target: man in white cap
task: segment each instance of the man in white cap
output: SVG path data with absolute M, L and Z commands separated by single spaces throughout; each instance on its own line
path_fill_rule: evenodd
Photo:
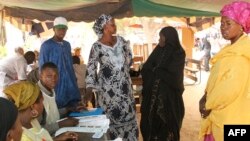
M 57 65 L 59 73 L 59 79 L 57 84 L 55 88 L 56 96 L 56 101 L 58 108 L 72 107 L 76 107 L 78 102 L 80 101 L 80 94 L 77 85 L 76 77 L 73 68 L 73 66 L 71 54 L 71 48 L 70 43 L 64 40 L 63 40 L 67 31 L 68 27 L 67 24 L 67 20 L 63 17 L 57 17 L 54 21 L 54 26 L 53 28 L 54 32 L 54 36 L 43 43 L 41 46 L 39 58 L 39 67 L 41 68 L 42 65 L 47 62 L 52 62 Z

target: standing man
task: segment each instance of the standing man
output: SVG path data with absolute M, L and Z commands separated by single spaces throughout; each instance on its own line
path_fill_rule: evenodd
M 54 26 L 53 28 L 54 32 L 54 36 L 43 43 L 41 46 L 39 58 L 39 67 L 41 68 L 42 65 L 47 62 L 52 62 L 57 65 L 59 73 L 59 79 L 57 84 L 55 88 L 56 94 L 56 100 L 58 107 L 58 108 L 69 107 L 75 107 L 80 99 L 80 94 L 77 86 L 75 73 L 74 73 L 72 60 L 71 53 L 71 48 L 70 43 L 62 39 L 64 38 L 68 28 L 67 24 L 67 20 L 63 17 L 57 17 L 54 21 Z
M 204 63 L 205 71 L 208 72 L 210 70 L 209 61 L 211 58 L 211 45 L 209 41 L 208 42 L 208 37 L 204 37 L 206 38 L 203 38 L 203 43 L 204 57 L 203 55 Z

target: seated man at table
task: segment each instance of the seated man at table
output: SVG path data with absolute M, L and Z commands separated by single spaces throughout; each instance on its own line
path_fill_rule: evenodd
M 56 94 L 55 95 L 54 87 L 56 86 L 58 79 L 58 71 L 57 67 L 54 63 L 50 62 L 48 62 L 43 64 L 40 70 L 40 74 L 39 78 L 38 85 L 39 86 L 44 98 L 43 105 L 44 103 L 44 111 L 42 115 L 43 116 L 39 118 L 40 124 L 52 134 L 57 130 L 62 127 L 67 127 L 76 126 L 78 123 L 78 119 L 72 118 L 68 118 L 64 120 L 57 122 L 60 118 L 60 115 L 64 115 L 70 111 L 70 108 L 68 108 L 58 109 L 55 98 Z

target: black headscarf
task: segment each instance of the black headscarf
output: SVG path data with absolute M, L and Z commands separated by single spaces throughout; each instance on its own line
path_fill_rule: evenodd
M 13 126 L 14 125 L 18 115 L 18 111 L 16 106 L 10 101 L 4 98 L 1 98 L 0 96 L 0 114 L 1 112 L 0 117 L 0 141 L 4 141 L 6 140 L 6 136 L 8 132 Z
M 164 27 L 160 32 L 165 38 L 166 39 L 165 43 L 165 47 L 163 47 L 165 51 L 161 51 L 163 52 L 164 60 L 160 62 L 159 68 L 160 66 L 161 68 L 161 70 L 166 70 L 162 72 L 159 72 L 160 76 L 159 77 L 167 80 L 164 81 L 166 82 L 170 80 L 174 80 L 174 82 L 172 81 L 171 83 L 173 87 L 181 88 L 181 86 L 184 90 L 183 81 L 183 71 L 184 67 L 183 65 L 185 58 L 185 52 L 180 43 L 178 33 L 176 29 L 174 27 L 168 26 L 169 27 Z
M 169 27 L 165 27 L 159 32 L 166 38 L 166 42 L 165 46 L 176 51 L 176 50 L 185 51 L 182 48 L 181 44 L 180 43 L 177 31 L 174 27 L 168 26 Z
M 151 54 L 143 66 L 142 75 L 146 76 L 145 79 L 147 80 L 143 80 L 144 84 L 148 85 L 148 81 L 153 81 L 149 79 L 148 80 L 147 76 L 151 77 L 150 75 L 154 74 L 153 73 L 149 71 L 155 71 L 154 75 L 158 75 L 154 77 L 156 77 L 160 78 L 167 82 L 169 82 L 169 76 L 171 79 L 176 81 L 175 83 L 171 82 L 171 84 L 175 87 L 181 87 L 183 79 L 183 71 L 182 73 L 183 69 L 179 67 L 183 67 L 183 58 L 185 58 L 185 52 L 180 43 L 177 31 L 174 27 L 168 26 L 169 27 L 164 27 L 160 32 L 165 38 L 165 46 L 160 48 L 159 43 L 157 46 Z M 144 87 L 150 87 L 145 85 L 144 85 Z M 176 76 L 177 78 L 172 78 Z M 181 76 L 178 75 L 181 74 Z

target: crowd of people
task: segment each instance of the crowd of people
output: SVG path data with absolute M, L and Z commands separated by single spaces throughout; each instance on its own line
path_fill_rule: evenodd
M 110 121 L 108 136 L 112 140 L 119 137 L 126 141 L 138 141 L 139 127 L 137 123 L 135 102 L 129 70 L 132 64 L 132 54 L 129 43 L 123 37 L 116 35 L 116 28 L 115 19 L 109 15 L 103 14 L 95 20 L 93 29 L 98 37 L 97 41 L 93 43 L 86 66 L 80 54 L 80 48 L 75 48 L 75 53 L 71 55 L 71 44 L 63 39 L 68 29 L 67 20 L 63 17 L 56 17 L 53 25 L 54 36 L 43 43 L 39 53 L 30 51 L 26 52 L 20 47 L 15 49 L 16 55 L 0 61 L 0 112 L 5 114 L 0 114 L 0 141 L 44 141 L 53 141 L 79 140 L 78 134 L 74 132 L 66 132 L 57 136 L 53 136 L 59 128 L 76 126 L 80 121 L 76 118 L 61 118 L 68 117 L 69 113 L 86 110 L 88 102 L 92 100 L 94 90 L 97 96 L 97 103 L 102 109 Z M 206 38 L 202 41 L 205 50 L 210 53 L 205 54 L 205 70 L 210 72 L 204 95 L 200 100 L 199 107 L 202 119 L 200 133 L 200 139 L 206 141 L 223 141 L 223 125 L 228 124 L 250 124 L 250 114 L 246 107 L 250 106 L 249 94 L 250 78 L 250 40 L 246 33 L 250 33 L 250 3 L 237 1 L 224 6 L 221 11 L 221 32 L 224 39 L 228 40 L 232 43 L 225 47 L 211 58 L 210 54 L 211 46 Z M 184 102 L 182 96 L 184 89 L 183 79 L 186 54 L 180 42 L 177 31 L 174 27 L 168 26 L 162 28 L 159 34 L 159 43 L 142 66 L 141 74 L 143 82 L 140 127 L 142 135 L 144 141 L 180 141 L 180 131 L 185 113 Z M 31 72 L 27 72 L 28 65 L 35 62 L 39 64 L 31 66 Z

